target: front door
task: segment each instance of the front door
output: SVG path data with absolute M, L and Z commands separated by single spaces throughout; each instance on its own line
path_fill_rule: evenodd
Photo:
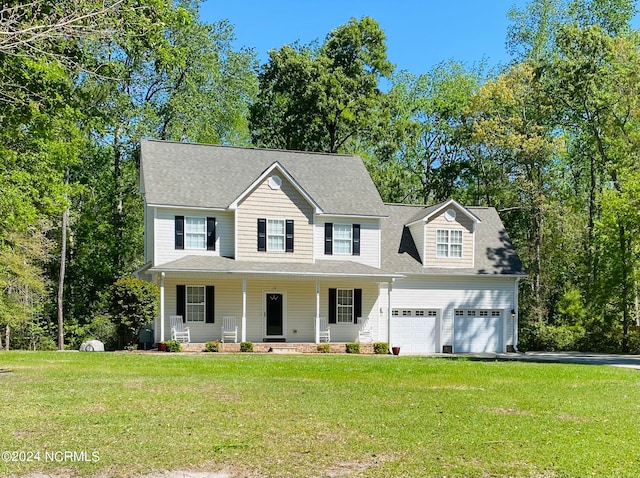
M 266 332 L 267 336 L 283 336 L 283 295 L 279 293 L 266 293 Z

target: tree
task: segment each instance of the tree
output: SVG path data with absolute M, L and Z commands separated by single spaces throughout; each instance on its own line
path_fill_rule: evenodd
M 456 62 L 440 64 L 429 73 L 418 77 L 404 72 L 396 75 L 388 97 L 391 120 L 380 129 L 381 133 L 373 148 L 384 170 L 395 171 L 386 163 L 396 163 L 406 173 L 398 177 L 404 186 L 402 197 L 398 198 L 401 202 L 414 202 L 428 204 L 460 195 L 459 187 L 470 166 L 460 130 L 464 124 L 463 115 L 468 102 L 480 85 L 480 71 L 466 70 Z
M 548 175 L 554 160 L 561 149 L 561 139 L 556 136 L 551 119 L 553 106 L 531 64 L 522 62 L 494 80 L 488 81 L 479 91 L 470 104 L 469 112 L 472 123 L 472 140 L 483 145 L 486 151 L 503 161 L 507 176 L 516 195 L 514 207 L 522 209 L 527 219 L 527 258 L 530 267 L 533 302 L 535 310 L 540 313 L 543 304 L 541 292 L 542 253 L 546 211 L 548 204 L 548 187 L 552 182 Z
M 253 141 L 257 146 L 290 149 L 330 152 L 351 151 L 358 140 L 368 135 L 383 115 L 381 111 L 384 107 L 383 95 L 378 86 L 380 78 L 389 78 L 393 69 L 386 56 L 385 36 L 376 21 L 367 16 L 358 21 L 354 19 L 330 32 L 325 41 L 320 47 L 294 45 L 271 51 L 268 63 L 263 66 L 259 74 L 259 91 L 257 100 L 251 108 L 250 119 Z
M 153 321 L 157 313 L 159 290 L 155 284 L 131 277 L 118 280 L 110 289 L 110 312 L 118 334 L 120 347 L 133 345 L 137 339 L 140 327 Z

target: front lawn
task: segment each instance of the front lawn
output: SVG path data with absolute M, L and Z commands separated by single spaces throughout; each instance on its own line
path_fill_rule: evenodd
M 63 475 L 137 476 L 165 470 L 227 470 L 237 476 L 523 477 L 638 477 L 640 465 L 640 375 L 639 371 L 600 366 L 491 362 L 387 356 L 311 355 L 76 353 L 44 353 L 12 352 L 0 354 L 0 474 L 5 475 L 47 472 Z

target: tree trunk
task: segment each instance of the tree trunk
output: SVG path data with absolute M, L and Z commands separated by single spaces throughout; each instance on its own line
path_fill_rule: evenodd
M 10 325 L 8 324 L 6 325 L 5 336 L 5 351 L 9 351 L 10 349 Z
M 58 328 L 58 350 L 64 350 L 64 307 L 63 303 L 64 293 L 64 286 L 66 266 L 67 233 L 69 211 L 69 207 L 62 213 L 61 236 L 61 243 L 60 264 L 58 285 L 57 302 Z M 65 173 L 65 184 L 69 185 L 69 169 L 67 165 Z
M 115 270 L 120 273 L 124 261 L 122 252 L 124 215 L 122 176 L 122 156 L 120 138 L 120 132 L 116 129 L 113 140 L 114 164 L 115 210 L 114 225 L 116 242 L 114 250 L 114 262 Z

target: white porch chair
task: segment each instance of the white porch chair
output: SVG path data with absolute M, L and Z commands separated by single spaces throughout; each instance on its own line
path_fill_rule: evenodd
M 372 343 L 373 341 L 371 328 L 369 322 L 369 318 L 367 317 L 364 318 L 360 317 L 357 319 L 360 327 L 358 334 L 358 342 L 363 343 Z
M 330 336 L 330 328 L 328 323 L 328 319 L 325 317 L 319 317 L 319 341 L 328 343 L 331 341 Z
M 223 316 L 223 322 L 221 336 L 221 343 L 230 342 L 237 342 L 238 331 L 238 327 L 236 321 L 236 316 Z
M 189 327 L 184 327 L 183 318 L 181 315 L 171 315 L 170 318 L 171 336 L 171 340 L 176 340 L 180 342 L 186 343 L 190 343 L 190 332 Z

